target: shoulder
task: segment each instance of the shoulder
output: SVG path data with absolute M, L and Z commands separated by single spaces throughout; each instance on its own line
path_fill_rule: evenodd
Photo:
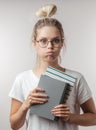
M 32 70 L 27 70 L 22 72 L 21 72 L 16 75 L 16 79 L 21 80 L 23 80 L 30 77 L 31 73 Z
M 69 69 L 66 69 L 66 73 L 73 77 L 75 79 L 76 79 L 77 86 L 79 84 L 87 84 L 86 80 L 83 74 L 78 71 L 73 70 Z
M 66 69 L 66 73 L 72 76 L 78 78 L 76 79 L 81 79 L 79 78 L 83 77 L 83 74 L 77 71 L 69 69 Z

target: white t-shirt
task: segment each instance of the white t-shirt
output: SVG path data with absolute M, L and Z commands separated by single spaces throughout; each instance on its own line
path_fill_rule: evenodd
M 68 98 L 67 103 L 70 107 L 70 109 L 71 113 L 78 114 L 80 113 L 80 104 L 84 103 L 85 102 L 90 98 L 92 97 L 92 95 L 87 83 L 82 74 L 79 73 L 71 70 L 69 70 L 67 68 L 66 73 L 71 75 L 77 77 L 77 82 L 75 87 L 73 87 L 69 97 Z M 17 76 L 15 80 L 11 90 L 9 94 L 10 97 L 18 100 L 22 102 L 26 99 L 30 91 L 31 91 L 38 86 L 39 78 L 37 78 L 35 74 L 34 74 L 32 70 L 28 70 L 21 73 Z M 78 126 L 77 125 L 65 122 L 64 122 L 59 119 L 59 121 L 51 121 L 38 116 L 29 112 L 28 125 L 27 130 L 78 130 Z

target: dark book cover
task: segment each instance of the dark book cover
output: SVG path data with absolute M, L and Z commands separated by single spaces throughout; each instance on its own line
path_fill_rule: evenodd
M 69 95 L 70 90 L 71 92 L 71 87 L 72 87 L 71 85 L 65 82 L 55 79 L 45 75 L 42 75 L 39 82 L 38 87 L 40 87 L 44 89 L 46 94 L 49 96 L 48 100 L 49 101 L 44 104 L 33 105 L 30 109 L 30 112 L 34 114 L 38 114 L 37 115 L 47 119 L 54 120 L 58 120 L 58 117 L 56 117 L 51 114 L 51 110 L 57 105 L 64 103 L 65 103 Z

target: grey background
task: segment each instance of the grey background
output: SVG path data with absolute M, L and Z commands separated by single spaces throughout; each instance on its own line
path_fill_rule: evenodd
M 45 4 L 49 3 L 53 3 L 57 5 L 58 6 L 58 10 L 55 16 L 54 17 L 60 20 L 63 25 L 65 33 L 65 40 L 67 48 L 65 53 L 64 54 L 62 64 L 63 65 L 67 68 L 73 69 L 82 73 L 85 77 L 92 91 L 95 102 L 96 102 L 96 93 L 95 95 L 96 89 L 96 44 L 96 1 L 94 0 L 34 0 L 36 1 L 30 0 L 0 0 L 0 130 L 10 130 L 9 120 L 10 104 L 10 99 L 8 96 L 8 94 L 11 88 L 16 75 L 21 72 L 32 68 L 34 64 L 35 60 L 34 59 L 35 54 L 31 46 L 31 38 L 32 28 L 34 24 L 39 18 L 35 17 L 34 12 L 40 7 Z M 96 126 L 91 126 L 93 127 L 80 127 L 80 129 L 85 130 L 96 130 Z M 21 129 L 23 130 L 26 128 L 25 127 Z

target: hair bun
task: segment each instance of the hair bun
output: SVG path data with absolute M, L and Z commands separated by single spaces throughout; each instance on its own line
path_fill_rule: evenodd
M 57 9 L 56 5 L 52 4 L 49 4 L 45 5 L 38 10 L 36 12 L 36 16 L 43 17 L 50 17 L 54 15 L 56 13 Z

